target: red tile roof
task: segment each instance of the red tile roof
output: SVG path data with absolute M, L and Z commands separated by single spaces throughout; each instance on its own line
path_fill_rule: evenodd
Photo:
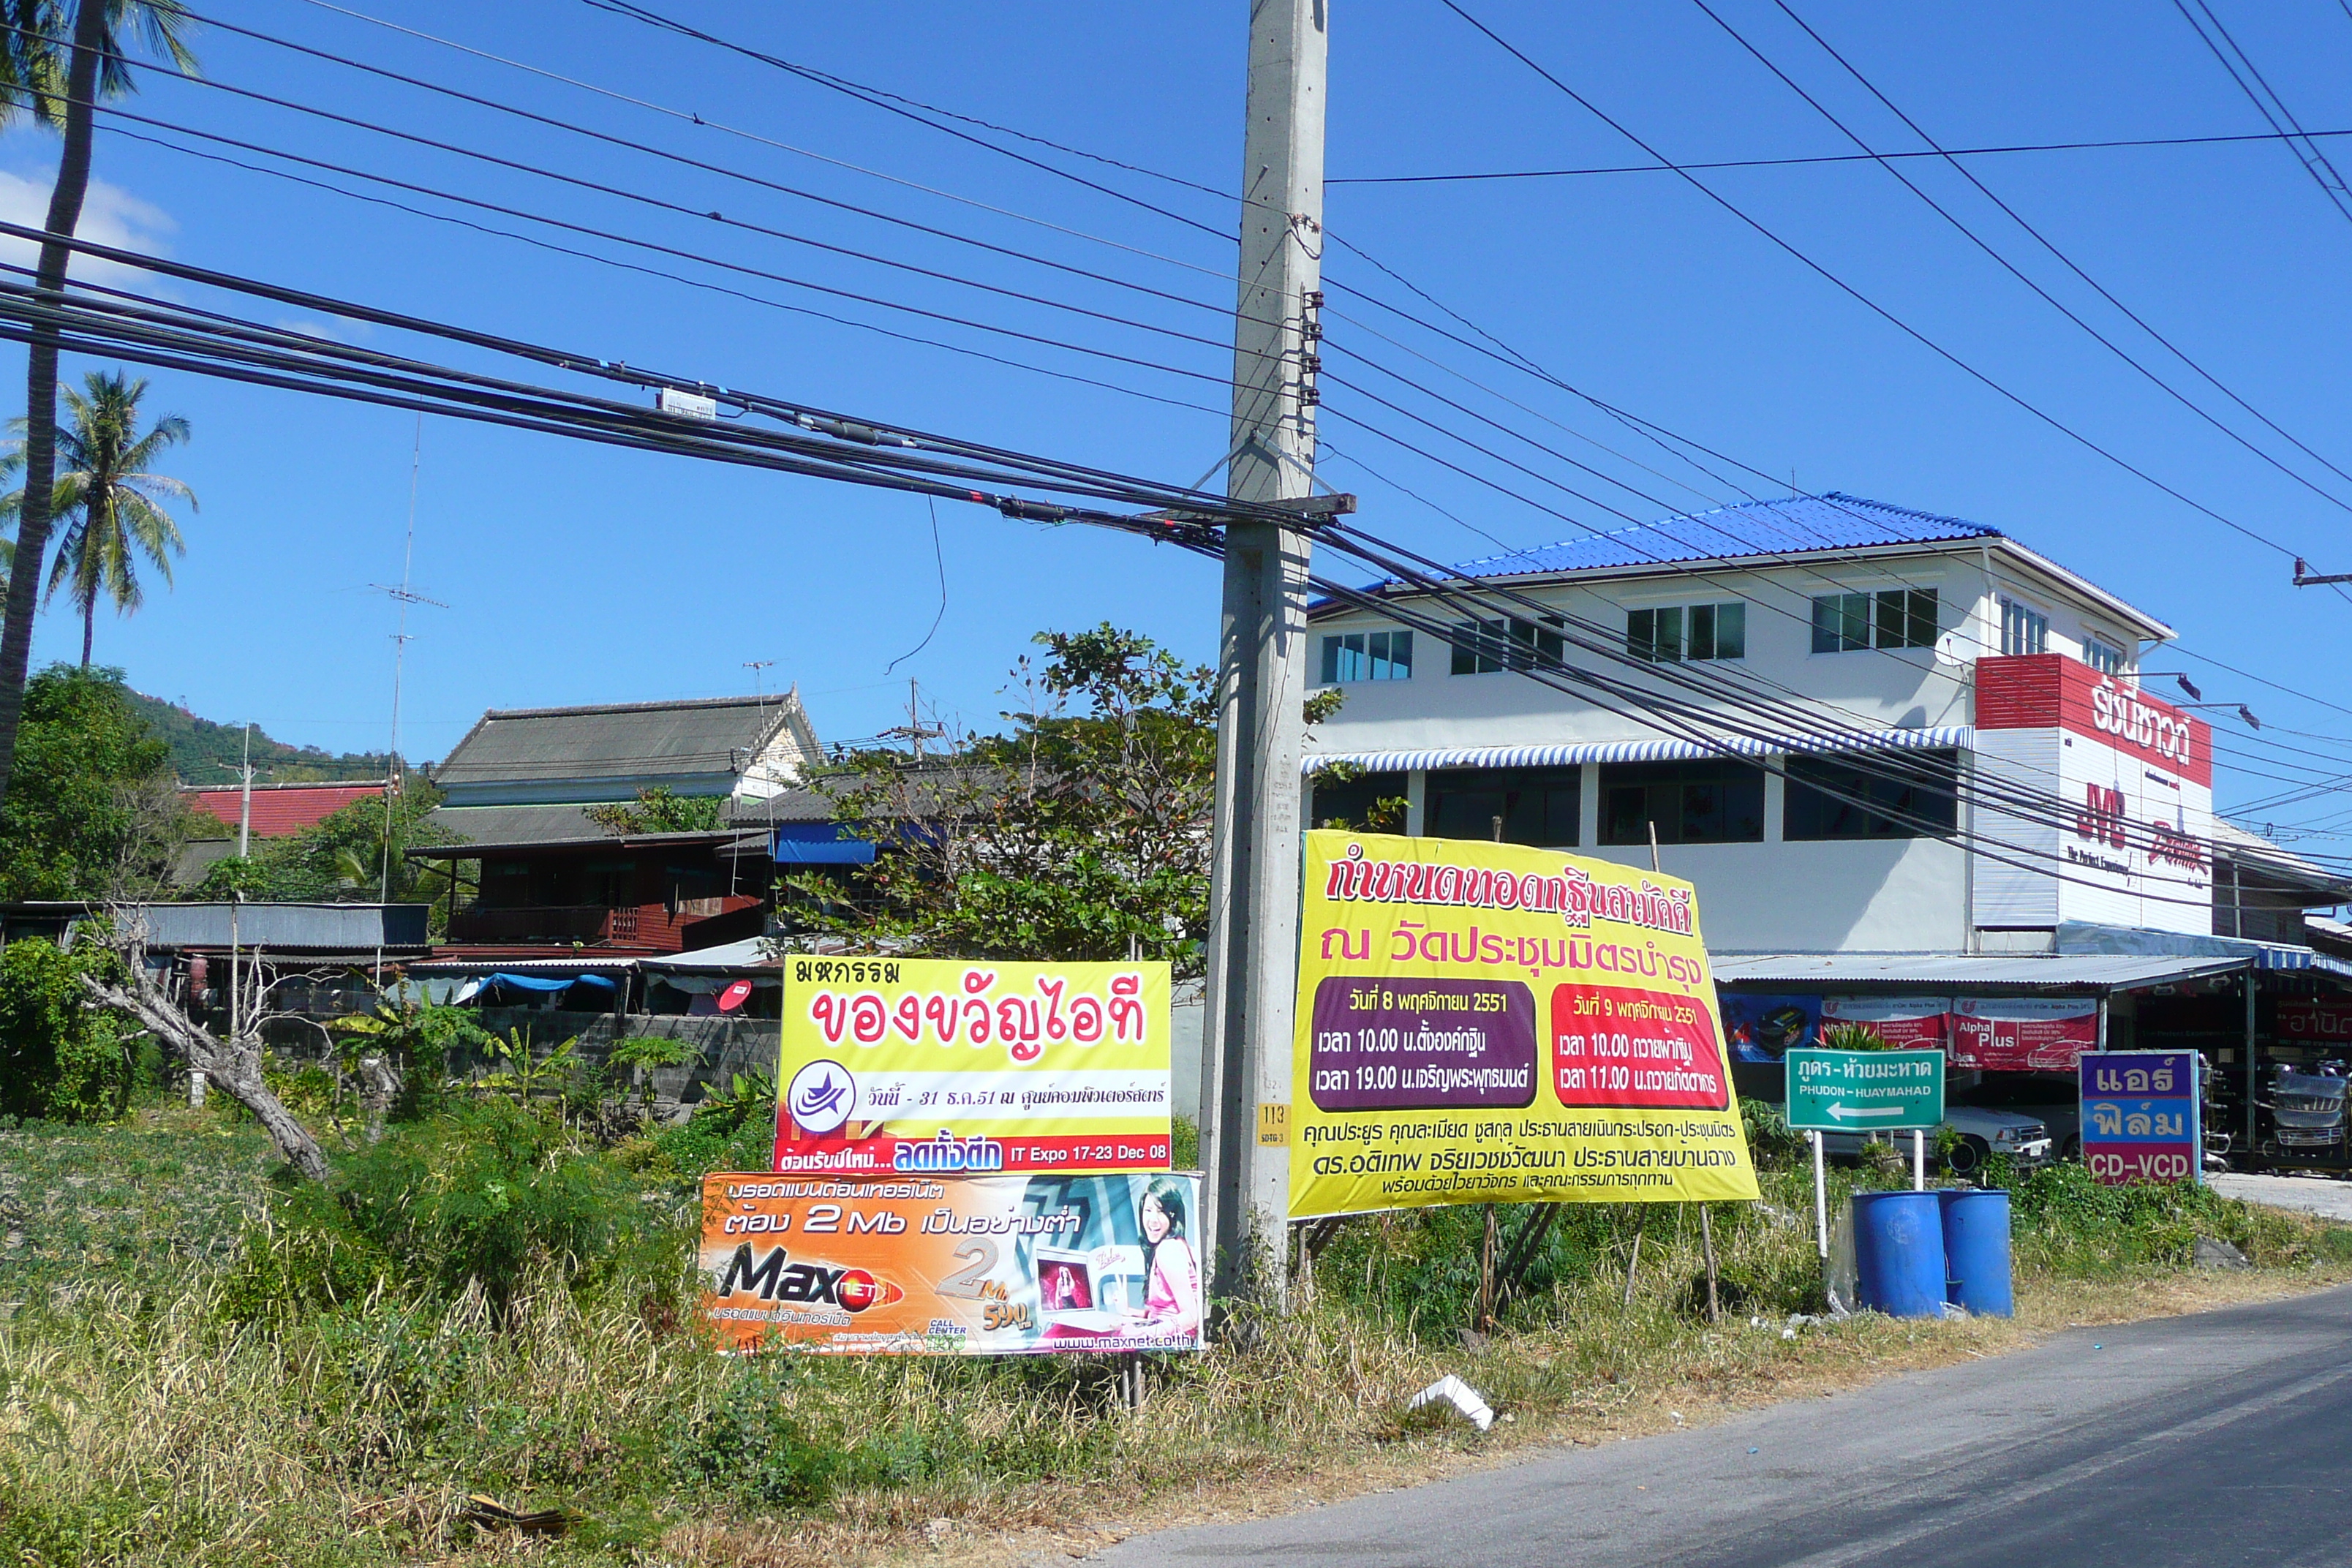
M 265 838 L 291 835 L 313 826 L 334 812 L 355 802 L 382 796 L 384 785 L 380 782 L 257 785 L 252 790 L 251 836 Z M 236 787 L 191 790 L 185 793 L 191 805 L 235 828 L 240 817 L 241 791 Z

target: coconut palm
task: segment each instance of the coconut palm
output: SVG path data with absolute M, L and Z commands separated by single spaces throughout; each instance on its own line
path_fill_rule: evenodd
M 51 489 L 51 515 L 64 525 L 46 591 L 51 600 L 62 586 L 84 621 L 82 666 L 91 663 L 95 609 L 102 595 L 122 615 L 135 611 L 144 600 L 137 572 L 138 557 L 144 553 L 169 584 L 171 555 L 184 554 L 184 542 L 173 520 L 160 503 L 166 500 L 185 500 L 194 510 L 197 500 L 184 481 L 149 471 L 162 451 L 190 439 L 189 423 L 178 415 L 161 417 L 142 435 L 138 434 L 140 405 L 149 384 L 121 374 L 93 372 L 85 376 L 84 390 L 62 389 L 70 416 L 56 443 L 60 470 Z M 22 489 L 0 498 L 0 520 L 21 515 Z M 0 472 L 23 466 L 21 443 L 0 462 Z M 13 422 L 20 433 L 26 421 Z
M 13 26 L 0 43 L 0 126 L 25 115 L 62 131 L 61 158 L 44 226 L 51 235 L 70 236 L 76 231 L 89 182 L 94 106 L 102 98 L 120 98 L 134 89 L 127 58 L 134 39 L 183 72 L 193 73 L 195 62 L 184 41 L 192 21 L 179 0 L 73 0 L 69 40 L 67 37 L 67 0 L 8 0 L 2 13 Z M 38 319 L 30 331 L 26 368 L 28 420 L 25 452 L 29 501 L 22 510 L 15 540 L 23 565 L 12 574 L 0 630 L 0 797 L 4 797 L 13 764 L 23 703 L 36 595 L 48 538 L 55 466 L 58 328 Z M 64 289 L 69 250 L 59 239 L 43 243 L 35 276 L 38 296 L 55 297 Z

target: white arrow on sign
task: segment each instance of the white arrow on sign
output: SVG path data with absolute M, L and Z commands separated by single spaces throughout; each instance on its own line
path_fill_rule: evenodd
M 1886 1118 L 1899 1118 L 1905 1114 L 1905 1108 L 1898 1106 L 1874 1109 L 1865 1108 L 1852 1108 L 1834 1103 L 1825 1108 L 1825 1114 L 1837 1119 L 1848 1120 Z

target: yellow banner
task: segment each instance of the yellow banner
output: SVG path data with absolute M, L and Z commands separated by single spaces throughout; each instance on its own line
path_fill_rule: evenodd
M 1737 1105 L 1693 889 L 1686 881 L 1609 862 L 1486 842 L 1313 831 L 1307 840 L 1290 1131 L 1292 1218 L 1449 1203 L 1695 1201 L 1756 1198 L 1758 1191 Z
M 775 1168 L 778 1172 L 843 1174 L 980 1174 L 1168 1169 L 1171 1157 L 1171 970 L 1166 963 L 1018 963 L 881 958 L 837 958 L 792 954 L 784 959 Z

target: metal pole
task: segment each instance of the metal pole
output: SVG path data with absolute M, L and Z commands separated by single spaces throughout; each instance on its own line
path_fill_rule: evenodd
M 1203 1226 L 1217 1294 L 1284 1288 L 1278 1250 L 1261 1269 L 1249 1254 L 1254 1235 L 1278 1242 L 1288 1206 L 1288 1146 L 1258 1141 L 1257 1106 L 1289 1104 L 1300 857 L 1299 806 L 1307 540 L 1300 531 L 1263 521 L 1228 524 L 1220 634 L 1219 723 L 1202 1083 Z M 1327 0 L 1255 0 L 1251 11 L 1228 494 L 1259 503 L 1303 500 L 1309 493 L 1315 448 L 1310 322 L 1319 305 Z
M 1914 1127 L 1912 1131 L 1914 1192 L 1925 1191 L 1924 1175 L 1924 1131 Z
M 1817 1247 L 1820 1257 L 1825 1264 L 1829 1256 L 1829 1235 L 1827 1218 L 1823 1140 L 1822 1131 L 1814 1131 L 1811 1134 L 1811 1139 L 1817 1220 Z
M 2256 1015 L 2253 961 L 2249 959 L 2245 974 L 2243 1019 L 2245 1066 L 2245 1106 L 2246 1157 L 2250 1169 L 2257 1152 L 2257 1118 Z
M 237 855 L 241 861 L 248 857 L 252 781 L 253 770 L 250 762 L 251 722 L 247 721 L 245 727 L 241 769 L 241 797 Z

